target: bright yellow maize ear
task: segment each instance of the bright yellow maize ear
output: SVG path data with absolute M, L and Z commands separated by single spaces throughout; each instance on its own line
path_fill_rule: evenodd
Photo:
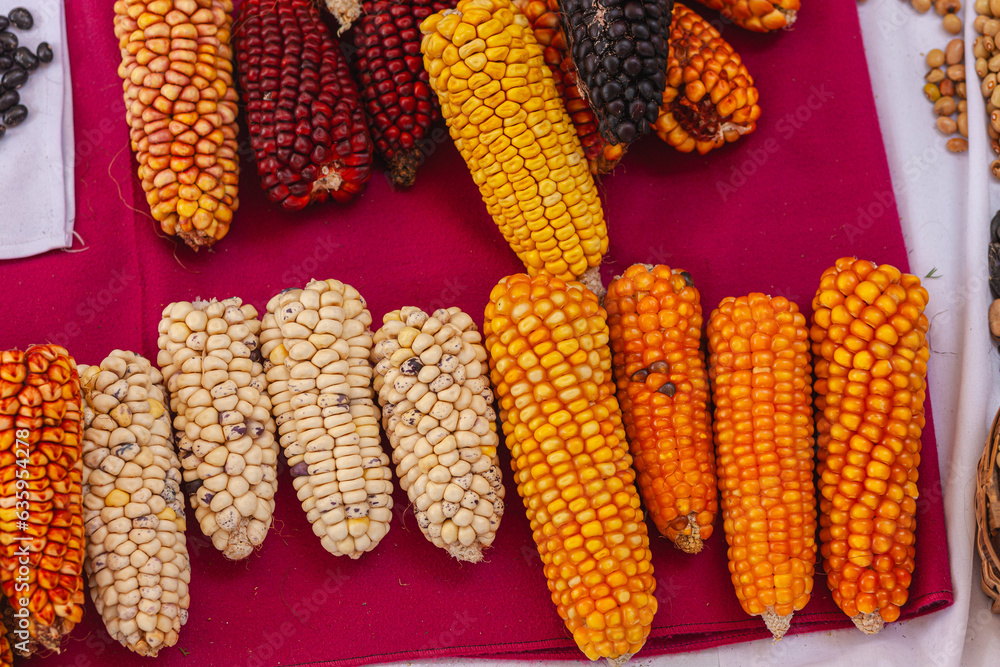
M 523 499 L 553 601 L 580 649 L 593 661 L 605 657 L 610 665 L 621 665 L 644 646 L 657 606 L 650 548 L 613 379 L 606 314 L 593 293 L 578 282 L 566 282 L 543 274 L 533 277 L 518 273 L 502 280 L 492 291 L 484 322 L 492 379 L 501 408 L 501 420 L 519 494 Z
M 608 247 L 607 231 L 597 190 L 577 134 L 526 17 L 516 11 L 508 0 L 460 0 L 457 9 L 436 13 L 420 24 L 424 36 L 421 47 L 432 88 L 436 91 L 451 135 L 468 166 L 493 219 L 531 276 L 544 272 L 567 281 L 580 277 L 591 267 L 595 271 Z

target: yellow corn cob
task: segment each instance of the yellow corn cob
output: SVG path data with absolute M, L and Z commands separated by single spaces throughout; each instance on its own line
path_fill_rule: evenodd
M 264 540 L 272 522 L 278 449 L 265 376 L 258 352 L 260 323 L 255 308 L 235 297 L 221 301 L 176 302 L 165 307 L 158 329 L 158 363 L 170 393 L 175 428 L 181 435 L 178 444 L 189 499 L 202 532 L 212 539 L 214 546 L 232 561 L 247 558 Z
M 141 655 L 155 657 L 161 648 L 176 645 L 180 628 L 187 620 L 190 576 L 180 464 L 174 448 L 172 427 L 161 373 L 144 358 L 132 352 L 115 350 L 97 366 L 79 366 L 84 398 L 84 520 L 88 537 L 85 567 L 89 580 L 92 599 L 110 635 L 125 647 Z
M 812 591 L 816 552 L 815 535 L 816 525 L 809 341 L 805 318 L 788 299 L 755 293 L 745 297 L 724 299 L 712 314 L 707 329 L 715 411 L 714 425 L 719 481 L 731 577 L 743 609 L 750 615 L 761 615 L 777 640 L 787 631 L 793 613 L 804 608 Z
M 824 272 L 813 305 L 814 313 L 811 334 L 816 365 L 816 401 L 819 456 L 820 536 L 828 585 L 837 604 L 867 634 L 877 633 L 885 622 L 895 622 L 906 599 L 914 568 L 914 536 L 917 489 L 929 349 L 926 336 L 929 324 L 924 311 L 929 296 L 916 276 L 904 274 L 894 267 L 846 257 Z
M 481 562 L 484 549 L 492 544 L 504 510 L 504 492 L 497 454 L 496 418 L 482 338 L 471 317 L 456 307 L 438 309 L 430 316 L 419 308 L 408 307 L 385 314 L 382 327 L 375 333 L 372 357 L 376 372 L 374 386 L 383 409 L 383 423 L 393 449 L 393 460 L 402 486 L 414 506 L 417 523 L 425 537 L 457 559 L 470 562 Z
M 371 315 L 362 296 L 352 287 L 335 280 L 312 281 L 303 289 L 288 289 L 270 299 L 262 325 L 261 346 L 281 444 L 291 470 L 293 485 L 314 531 L 327 551 L 355 559 L 376 547 L 389 531 L 393 505 L 390 460 L 382 450 L 378 426 L 379 412 L 371 384 L 374 371 L 369 360 L 372 346 Z
M 621 665 L 645 644 L 657 606 L 649 542 L 623 430 L 621 412 L 614 394 L 608 326 L 595 294 L 576 282 L 568 282 L 542 274 L 533 278 L 518 273 L 502 280 L 492 291 L 486 310 L 484 327 L 493 383 L 500 402 L 503 428 L 517 482 L 543 563 L 552 599 L 578 646 L 592 660 L 607 658 L 611 664 Z
M 791 27 L 796 19 L 797 13 L 800 8 L 800 0 L 700 0 L 704 5 L 721 11 L 723 17 L 746 29 L 758 32 L 766 32 Z
M 515 11 L 508 0 L 460 0 L 457 10 L 436 13 L 422 22 L 424 63 L 451 134 L 481 192 L 490 214 L 531 275 L 543 272 L 565 279 L 581 277 L 590 267 L 594 275 L 608 246 L 606 225 L 595 184 L 575 130 L 525 16 Z
M 83 587 L 84 533 L 82 515 L 81 404 L 79 380 L 75 362 L 63 348 L 53 345 L 30 346 L 26 352 L 8 351 L 0 354 L 0 482 L 4 490 L 0 496 L 0 581 L 9 604 L 5 620 L 10 630 L 14 652 L 25 657 L 47 649 L 59 652 L 61 641 L 83 617 Z
M 2 619 L 4 614 L 0 614 L 0 667 L 13 667 L 13 657 L 10 644 L 7 635 L 6 627 Z
M 714 451 L 707 408 L 708 380 L 701 344 L 702 313 L 699 294 L 688 273 L 665 266 L 648 267 L 636 264 L 612 282 L 605 297 L 619 398 L 643 500 L 659 531 L 687 553 L 697 553 L 711 535 L 718 505 Z

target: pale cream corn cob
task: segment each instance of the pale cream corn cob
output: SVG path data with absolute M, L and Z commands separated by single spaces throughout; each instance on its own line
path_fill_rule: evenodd
M 488 373 L 487 356 L 480 334 L 470 316 L 455 307 L 436 310 L 431 316 L 414 306 L 387 313 L 374 339 L 375 385 L 382 408 L 383 425 L 388 434 L 400 482 L 414 508 L 419 527 L 431 542 L 461 561 L 480 562 L 483 550 L 492 544 L 504 510 L 504 490 L 497 454 L 496 414 Z
M 83 518 L 87 536 L 85 567 L 92 599 L 110 635 L 127 648 L 143 656 L 155 657 L 160 649 L 176 644 L 181 626 L 188 620 L 190 567 L 185 535 L 185 519 L 180 464 L 174 449 L 174 440 L 161 373 L 141 356 L 129 351 L 115 350 L 97 366 L 79 366 L 84 400 L 83 481 Z
M 334 554 L 357 558 L 376 547 L 389 530 L 392 513 L 392 483 L 388 457 L 382 450 L 378 425 L 379 413 L 372 384 L 373 369 L 369 359 L 372 346 L 371 315 L 362 296 L 352 287 L 335 280 L 312 281 L 303 289 L 286 290 L 269 300 L 261 340 L 280 444 L 288 461 L 299 500 L 324 548 Z
M 221 301 L 176 302 L 164 308 L 157 341 L 160 349 L 158 360 L 170 394 L 175 429 L 181 434 L 178 446 L 188 494 L 201 530 L 228 559 L 243 560 L 263 543 L 272 520 L 278 450 L 265 377 L 258 350 L 260 325 L 255 308 L 235 297 Z

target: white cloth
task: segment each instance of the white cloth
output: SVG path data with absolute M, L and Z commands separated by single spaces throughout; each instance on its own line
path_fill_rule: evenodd
M 0 259 L 25 257 L 72 245 L 75 213 L 74 188 L 72 93 L 63 0 L 36 0 L 29 4 L 35 23 L 29 31 L 21 31 L 11 27 L 23 45 L 34 50 L 43 40 L 51 44 L 55 57 L 52 63 L 40 65 L 30 76 L 28 83 L 18 91 L 29 112 L 27 120 L 17 127 L 11 128 L 0 142 Z
M 992 418 L 1000 401 L 1000 360 L 988 334 L 987 312 L 991 299 L 988 287 L 987 247 L 991 215 L 1000 204 L 1000 184 L 988 172 L 992 156 L 985 128 L 985 109 L 972 68 L 973 10 L 965 24 L 969 81 L 970 151 L 958 156 L 945 151 L 946 139 L 935 128 L 932 107 L 922 94 L 926 51 L 944 46 L 950 38 L 936 14 L 918 15 L 906 1 L 874 0 L 858 5 L 875 98 L 912 271 L 922 278 L 933 271 L 937 277 L 923 280 L 931 297 L 927 312 L 931 321 L 929 379 L 942 480 L 955 604 L 944 610 L 906 622 L 891 624 L 875 638 L 852 629 L 788 636 L 778 643 L 762 640 L 676 655 L 633 659 L 641 667 L 689 667 L 799 665 L 855 667 L 859 665 L 962 667 L 997 664 L 1000 653 L 1000 617 L 989 612 L 989 601 L 979 588 L 979 559 L 974 557 L 974 492 L 977 466 Z M 507 667 L 525 663 L 436 659 L 434 666 L 484 665 Z M 547 667 L 570 667 L 578 662 L 538 661 Z M 426 667 L 426 663 L 412 662 L 413 667 Z

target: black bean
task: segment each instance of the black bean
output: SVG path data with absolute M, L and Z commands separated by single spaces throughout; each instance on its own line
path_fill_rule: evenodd
M 13 66 L 13 56 L 6 54 L 0 56 L 0 73 L 8 69 Z
M 38 59 L 32 51 L 28 47 L 20 46 L 15 52 L 13 57 L 16 64 L 28 71 L 32 71 L 38 67 Z
M 0 53 L 9 52 L 13 52 L 17 47 L 19 42 L 17 37 L 14 33 L 8 32 L 0 32 Z
M 20 67 L 11 67 L 0 79 L 0 89 L 5 89 L 10 90 L 18 88 L 24 85 L 28 78 L 28 72 Z
M 0 31 L 6 31 L 9 25 L 9 20 L 7 17 L 0 15 Z
M 0 138 L 1 140 L 6 132 L 6 127 L 2 125 L 0 125 Z
M 10 11 L 8 15 L 9 21 L 22 30 L 28 30 L 32 28 L 33 24 L 33 18 L 30 12 L 21 6 Z
M 50 63 L 53 59 L 53 52 L 51 46 L 46 42 L 41 42 L 37 48 L 36 55 L 39 61 L 43 63 Z
M 0 94 L 0 112 L 6 111 L 8 109 L 19 103 L 20 101 L 19 93 L 15 90 L 9 90 Z
M 3 123 L 9 127 L 13 127 L 18 125 L 26 119 L 28 115 L 28 109 L 23 105 L 18 104 L 6 111 L 3 117 Z

